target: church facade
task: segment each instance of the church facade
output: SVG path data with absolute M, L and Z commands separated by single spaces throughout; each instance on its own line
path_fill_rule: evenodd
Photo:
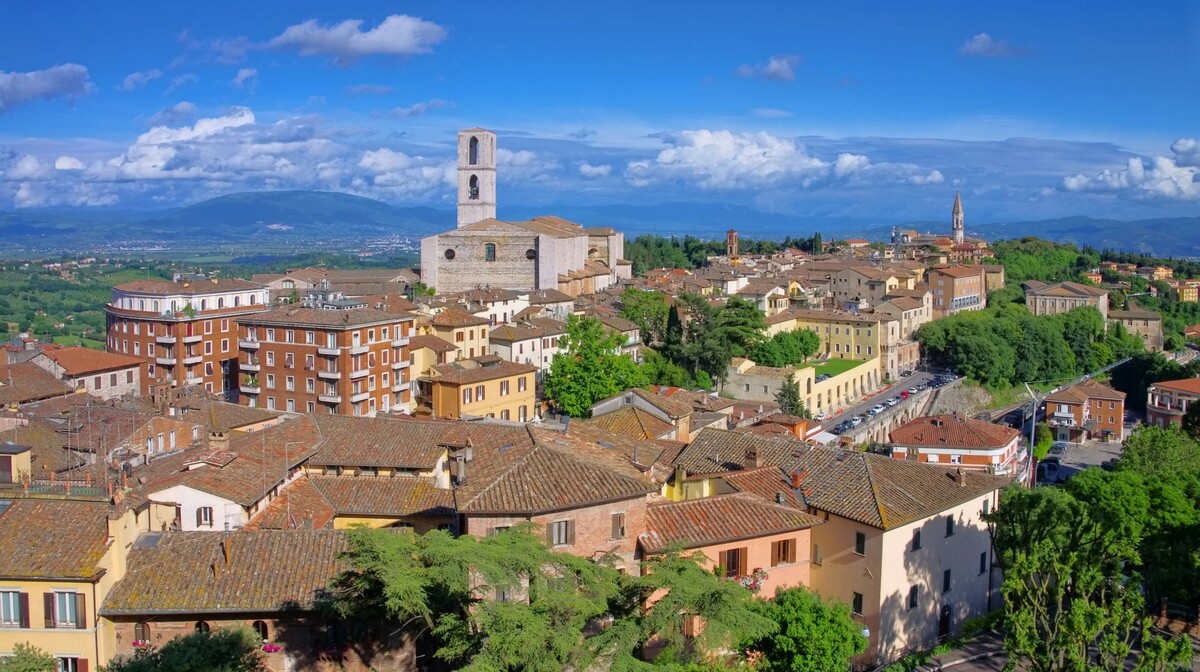
M 458 134 L 458 204 L 456 229 L 421 239 L 421 281 L 441 294 L 458 292 L 485 286 L 531 291 L 554 289 L 573 296 L 599 291 L 631 276 L 632 265 L 623 259 L 623 235 L 609 227 L 584 227 L 557 217 L 538 217 L 525 221 L 504 221 L 496 218 L 496 135 L 489 131 L 474 127 Z

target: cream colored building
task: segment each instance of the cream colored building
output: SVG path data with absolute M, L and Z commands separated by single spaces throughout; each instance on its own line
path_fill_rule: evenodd
M 428 374 L 428 380 L 433 416 L 441 418 L 485 417 L 524 422 L 531 420 L 536 416 L 536 366 L 506 361 L 495 355 L 487 355 L 431 367 Z
M 1108 293 L 1102 289 L 1068 281 L 1050 284 L 1030 279 L 1023 284 L 1027 308 L 1036 316 L 1064 313 L 1079 307 L 1091 306 L 1099 310 L 1102 316 L 1107 320 L 1109 309 Z
M 879 389 L 882 375 L 876 358 L 869 359 L 848 370 L 819 381 L 817 370 L 813 365 L 781 368 L 760 366 L 751 360 L 735 357 L 728 369 L 727 379 L 721 389 L 723 394 L 741 400 L 772 402 L 782 386 L 789 378 L 795 381 L 799 387 L 802 402 L 813 413 L 830 413 L 861 400 L 864 395 Z

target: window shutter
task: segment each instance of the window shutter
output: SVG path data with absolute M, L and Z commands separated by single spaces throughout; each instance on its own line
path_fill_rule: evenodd
M 729 567 L 728 562 L 728 551 L 720 551 L 718 554 L 718 564 L 723 574 L 727 573 Z
M 88 672 L 89 669 L 88 664 L 88 660 L 84 658 L 78 658 L 76 668 L 77 672 Z
M 77 611 L 76 626 L 79 629 L 87 629 L 86 597 L 84 593 L 76 593 L 76 613 Z
M 545 527 L 546 537 L 546 541 L 549 546 L 553 547 L 555 542 L 554 537 L 554 523 L 547 523 Z
M 797 544 L 796 540 L 791 540 L 788 542 L 787 555 L 787 563 L 796 563 L 796 550 Z
M 744 547 L 739 549 L 738 548 L 739 570 L 739 575 L 748 575 L 747 560 L 748 549 Z
M 54 593 L 48 592 L 44 594 L 44 624 L 46 628 L 51 629 L 55 627 L 55 598 Z
M 20 593 L 18 598 L 20 615 L 19 613 L 19 627 L 27 629 L 30 628 L 29 599 L 29 594 L 24 592 Z
M 575 541 L 575 520 L 569 520 L 567 526 L 568 524 L 568 539 L 567 541 L 568 545 L 574 545 Z
M 202 509 L 197 507 L 195 515 L 196 521 L 195 520 L 196 527 L 200 527 L 202 524 Z

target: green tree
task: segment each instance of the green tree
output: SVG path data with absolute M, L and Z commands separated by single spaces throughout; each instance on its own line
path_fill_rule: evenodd
M 642 290 L 632 287 L 625 290 L 621 297 L 621 315 L 639 326 L 641 335 L 645 345 L 661 342 L 665 337 L 670 309 L 668 305 L 666 295 L 660 292 Z
M 208 632 L 198 632 L 173 639 L 158 649 L 151 647 L 140 649 L 131 657 L 116 659 L 103 668 L 105 672 L 260 672 L 266 669 L 260 641 L 251 629 L 242 628 L 219 629 Z
M 1181 429 L 1189 436 L 1193 439 L 1200 439 L 1200 404 L 1190 404 L 1188 410 L 1184 415 L 1181 421 Z
M 0 672 L 54 672 L 56 668 L 55 660 L 50 654 L 31 644 L 24 642 L 18 642 L 13 647 L 13 655 L 8 657 L 0 658 Z
M 824 249 L 821 232 L 815 232 L 812 238 L 812 245 L 813 253 L 818 255 L 824 253 Z
M 690 373 L 681 366 L 668 360 L 656 351 L 647 347 L 642 350 L 643 361 L 642 368 L 649 382 L 654 384 L 688 388 L 693 384 L 694 378 Z
M 765 317 L 754 303 L 736 296 L 731 298 L 718 312 L 717 326 L 722 337 L 729 342 L 733 356 L 746 356 L 751 348 L 762 340 L 766 328 Z
M 773 600 L 763 603 L 763 613 L 777 624 L 777 631 L 766 637 L 749 643 L 743 648 L 762 653 L 762 658 L 756 669 L 765 672 L 822 672 L 849 669 L 851 658 L 865 651 L 868 641 L 861 633 L 861 626 L 853 620 L 849 607 L 844 604 L 825 602 L 815 593 L 803 587 L 777 591 Z
M 774 398 L 779 407 L 781 412 L 789 414 L 796 415 L 806 418 L 810 418 L 811 414 L 804 405 L 801 399 L 800 387 L 793 377 L 787 377 L 774 397 Z
M 1053 444 L 1053 435 L 1046 423 L 1042 422 L 1036 424 L 1034 437 L 1033 456 L 1040 461 L 1044 459 L 1048 454 Z
M 587 417 L 593 404 L 598 401 L 615 395 L 623 390 L 647 385 L 648 381 L 644 372 L 628 355 L 618 353 L 625 339 L 619 332 L 609 331 L 598 319 L 573 315 L 568 318 L 565 335 L 560 341 L 560 352 L 554 355 L 545 383 L 545 395 L 571 417 Z

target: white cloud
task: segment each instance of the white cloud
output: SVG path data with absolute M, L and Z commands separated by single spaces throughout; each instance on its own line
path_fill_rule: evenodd
M 578 167 L 579 174 L 588 179 L 593 179 L 606 177 L 610 175 L 612 171 L 613 166 L 608 164 L 594 165 L 585 162 Z
M 502 171 L 505 176 L 517 181 L 546 181 L 550 175 L 561 167 L 557 160 L 550 158 L 529 150 L 514 151 L 504 148 L 498 148 L 496 154 L 497 169 Z
M 86 95 L 95 88 L 90 81 L 87 68 L 79 64 L 67 63 L 43 70 L 27 72 L 8 72 L 0 71 L 0 112 L 37 99 L 50 99 L 58 97 L 74 98 Z
M 936 169 L 923 176 L 919 175 L 913 176 L 910 180 L 911 183 L 917 185 L 936 184 L 940 184 L 944 182 L 944 177 L 942 173 Z
M 243 89 L 248 86 L 253 88 L 257 81 L 258 71 L 252 68 L 241 68 L 232 81 L 232 85 L 236 88 Z
M 20 157 L 8 168 L 3 173 L 4 178 L 9 181 L 37 181 L 49 178 L 52 174 L 51 168 L 32 155 L 26 154 Z
M 1005 57 L 1022 56 L 1027 53 L 1027 49 L 1011 47 L 1006 40 L 996 40 L 986 33 L 980 33 L 965 41 L 960 48 L 960 54 L 964 55 L 996 58 Z
M 67 170 L 72 171 L 83 170 L 85 166 L 82 161 L 75 157 L 67 155 L 62 155 L 57 158 L 54 164 L 55 170 Z
M 171 83 L 164 92 L 164 95 L 168 95 L 180 87 L 190 83 L 196 83 L 198 80 L 196 76 L 191 74 L 184 74 L 173 79 Z
M 1200 151 L 1200 143 L 1190 138 L 1181 138 L 1171 145 L 1174 156 L 1155 156 L 1149 159 L 1138 157 L 1129 157 L 1123 169 L 1105 168 L 1093 176 L 1078 174 L 1063 178 L 1059 185 L 1062 190 L 1070 192 L 1114 193 L 1126 195 L 1135 199 L 1159 199 L 1185 201 L 1200 200 Z
M 419 102 L 407 107 L 395 108 L 388 113 L 395 117 L 412 117 L 421 116 L 430 111 L 446 107 L 450 107 L 454 104 L 448 101 L 440 99 L 434 99 L 427 101 Z
M 456 183 L 456 166 L 453 160 L 434 160 L 421 157 L 415 157 L 387 148 L 364 152 L 357 165 L 368 175 L 357 177 L 351 184 L 356 191 L 381 197 L 408 199 L 420 198 L 431 199 L 439 192 Z
M 764 118 L 782 118 L 791 117 L 792 113 L 788 111 L 776 108 L 756 108 L 751 111 L 754 116 Z
M 150 117 L 147 121 L 147 126 L 164 126 L 177 125 L 191 121 L 195 114 L 197 108 L 193 103 L 186 101 L 182 101 L 174 105 L 163 109 Z
M 842 153 L 838 157 L 834 165 L 834 174 L 840 177 L 844 177 L 853 173 L 858 172 L 866 168 L 870 163 L 869 157 L 862 155 L 846 153 Z
M 803 58 L 797 55 L 782 54 L 771 56 L 766 64 L 748 65 L 742 65 L 734 71 L 738 76 L 745 77 L 760 78 L 775 81 L 790 81 L 795 79 L 794 69 L 801 65 Z
M 751 133 L 734 134 L 727 130 L 715 131 L 703 129 L 661 135 L 671 147 L 660 152 L 655 159 L 629 162 L 625 171 L 625 179 L 636 186 L 643 186 L 656 181 L 680 179 L 689 180 L 706 189 L 729 189 L 758 188 L 791 182 L 806 186 L 828 174 L 829 164 L 806 153 L 804 147 L 791 140 L 783 139 L 764 133 Z
M 128 92 L 140 88 L 152 81 L 161 77 L 163 73 L 158 69 L 152 69 L 147 71 L 133 72 L 126 76 L 123 81 L 120 90 Z
M 408 56 L 430 52 L 433 45 L 442 41 L 446 35 L 445 29 L 435 23 L 406 15 L 390 15 L 374 28 L 365 31 L 361 30 L 363 20 L 352 19 L 330 26 L 323 26 L 312 20 L 288 27 L 283 33 L 268 42 L 267 46 L 282 49 L 294 49 L 303 56 L 330 56 L 338 65 L 347 65 L 362 57 L 371 55 Z
M 388 85 L 362 84 L 349 86 L 345 87 L 345 93 L 350 96 L 369 95 L 385 95 L 395 92 L 395 88 Z

